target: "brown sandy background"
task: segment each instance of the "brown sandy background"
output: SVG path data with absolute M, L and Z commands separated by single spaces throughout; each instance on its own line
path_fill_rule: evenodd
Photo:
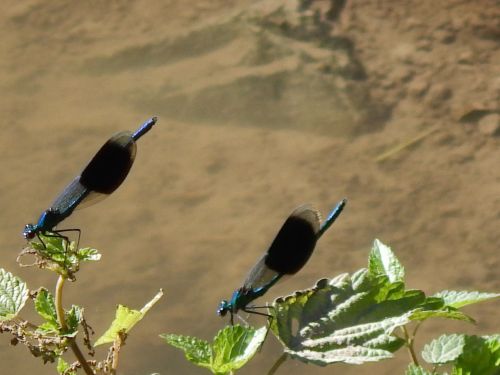
M 20 233 L 25 223 L 34 221 L 109 136 L 119 130 L 132 130 L 153 114 L 161 118 L 153 131 L 139 141 L 136 162 L 126 182 L 109 199 L 74 214 L 62 227 L 82 227 L 82 245 L 96 246 L 103 254 L 102 262 L 86 265 L 66 290 L 65 303 L 83 305 L 88 320 L 99 336 L 111 321 L 118 302 L 138 309 L 162 287 L 167 295 L 133 331 L 122 353 L 121 374 L 205 374 L 185 361 L 182 353 L 161 343 L 159 332 L 183 333 L 209 339 L 228 322 L 214 314 L 220 298 L 228 298 L 275 235 L 285 217 L 298 205 L 309 201 L 325 214 L 344 196 L 349 199 L 347 209 L 320 242 L 311 260 L 300 273 L 272 289 L 265 300 L 314 284 L 317 279 L 363 268 L 374 237 L 392 246 L 407 269 L 407 284 L 431 294 L 442 289 L 499 291 L 500 199 L 500 6 L 498 1 L 358 1 L 330 11 L 329 1 L 317 1 L 308 9 L 298 10 L 295 2 L 275 1 L 134 1 L 107 2 L 5 1 L 0 21 L 1 158 L 2 176 L 0 187 L 2 256 L 1 266 L 25 279 L 31 288 L 56 283 L 53 274 L 17 268 L 15 256 L 24 245 Z M 479 321 L 477 327 L 436 321 L 423 325 L 419 344 L 444 332 L 463 331 L 479 334 L 499 332 L 498 301 L 466 309 Z M 289 360 L 278 373 L 301 374 L 391 374 L 402 373 L 408 358 L 403 351 L 395 360 L 358 367 L 340 365 L 320 368 Z M 9 347 L 9 337 L 0 339 L 1 374 L 54 374 L 55 368 L 29 356 L 24 347 Z M 242 374 L 264 374 L 279 355 L 280 346 L 271 338 Z M 376 157 L 423 134 L 421 140 L 380 162 Z M 255 326 L 264 322 L 251 318 Z

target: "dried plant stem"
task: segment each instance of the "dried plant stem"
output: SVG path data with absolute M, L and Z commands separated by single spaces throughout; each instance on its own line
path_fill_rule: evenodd
M 119 357 L 119 353 L 123 344 L 124 344 L 124 339 L 126 335 L 126 334 L 119 333 L 116 339 L 114 340 L 113 345 L 113 357 L 111 367 L 111 375 L 115 375 L 118 367 Z
M 418 135 L 413 138 L 394 147 L 375 158 L 375 162 L 382 162 L 390 158 L 398 153 L 403 150 L 419 142 L 439 129 L 436 128 L 432 128 Z

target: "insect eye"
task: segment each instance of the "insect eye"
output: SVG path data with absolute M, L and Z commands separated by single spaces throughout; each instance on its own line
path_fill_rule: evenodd
M 35 236 L 35 231 L 33 227 L 33 225 L 29 224 L 27 226 L 26 224 L 24 231 L 23 230 L 23 235 L 25 239 L 30 240 L 34 238 Z
M 220 304 L 218 310 L 217 309 L 217 314 L 222 317 L 226 315 L 228 310 L 228 302 L 225 300 L 223 300 Z

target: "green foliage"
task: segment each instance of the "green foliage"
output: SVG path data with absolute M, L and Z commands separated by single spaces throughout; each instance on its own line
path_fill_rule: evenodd
M 1 268 L 0 269 L 0 321 L 5 320 L 13 319 L 24 306 L 29 294 L 27 286 L 23 281 L 16 277 L 11 273 Z
M 54 234 L 44 235 L 40 233 L 39 235 L 43 243 L 33 241 L 29 244 L 32 246 L 21 253 L 21 257 L 29 254 L 35 256 L 36 260 L 35 264 L 42 268 L 50 270 L 72 280 L 74 279 L 74 273 L 79 270 L 81 262 L 92 261 L 99 261 L 101 256 L 97 250 L 92 248 L 77 248 L 76 242 L 72 241 L 68 243 L 64 238 Z
M 474 322 L 471 318 L 457 309 L 463 305 L 487 300 L 499 296 L 492 293 L 468 293 L 444 292 L 432 297 L 426 297 L 423 291 L 404 288 L 404 268 L 389 247 L 375 240 L 369 259 L 368 269 L 362 269 L 352 275 L 344 274 L 330 280 L 322 279 L 312 288 L 294 293 L 286 297 L 278 298 L 274 303 L 272 330 L 285 347 L 285 352 L 302 361 L 323 365 L 339 362 L 356 364 L 390 358 L 394 352 L 405 344 L 405 340 L 394 335 L 395 329 L 407 325 L 412 321 L 423 321 L 433 317 L 437 317 Z M 437 355 L 438 348 L 437 343 L 433 349 Z M 434 352 L 429 348 L 428 354 Z M 448 347 L 440 347 L 443 351 Z
M 454 334 L 450 335 L 443 335 L 429 344 L 425 345 L 422 354 L 422 358 L 427 362 L 433 364 L 445 364 L 454 360 L 462 353 L 465 343 L 465 339 L 464 335 Z
M 459 320 L 471 323 L 475 323 L 475 320 L 462 312 L 449 307 L 443 306 L 443 308 L 436 310 L 425 310 L 423 309 L 415 311 L 411 316 L 411 320 L 419 321 L 423 321 L 430 318 L 445 318 L 450 319 Z
M 73 305 L 69 311 L 65 311 L 65 321 L 67 326 L 64 331 L 61 330 L 61 326 L 58 320 L 54 296 L 44 288 L 40 288 L 37 292 L 35 300 L 35 308 L 37 313 L 46 321 L 38 327 L 38 330 L 46 334 L 48 333 L 59 334 L 65 337 L 73 337 L 77 335 L 79 325 L 83 319 L 83 310 L 81 307 Z
M 75 256 L 76 260 L 80 262 L 89 261 L 99 261 L 101 257 L 101 255 L 98 251 L 97 249 L 91 248 L 80 248 L 82 249 L 77 249 L 79 250 L 75 252 Z
M 496 375 L 500 374 L 500 335 L 493 335 L 480 337 L 476 336 L 465 336 L 465 343 L 462 354 L 456 360 L 452 373 L 454 375 Z
M 472 318 L 459 310 L 463 306 L 496 298 L 500 295 L 495 293 L 465 292 L 444 291 L 428 298 L 422 290 L 405 288 L 404 268 L 390 248 L 375 239 L 368 261 L 368 268 L 359 270 L 350 275 L 343 274 L 331 279 L 321 279 L 312 287 L 275 300 L 270 311 L 272 315 L 270 329 L 283 345 L 285 354 L 305 362 L 323 366 L 338 362 L 357 364 L 390 358 L 399 348 L 406 347 L 415 359 L 413 344 L 415 338 L 407 332 L 412 322 L 417 327 L 425 320 L 436 317 L 474 322 Z M 450 335 L 441 337 L 425 347 L 422 357 L 433 365 L 454 364 L 453 375 L 500 374 L 500 344 L 497 336 L 478 338 L 474 336 Z M 232 357 L 238 357 L 245 346 L 234 337 L 235 332 L 249 342 L 253 328 L 236 326 L 226 328 L 218 334 L 212 345 L 205 341 L 196 338 L 178 335 L 160 335 L 171 345 L 183 350 L 188 360 L 217 374 L 231 373 L 239 368 L 251 358 L 264 339 L 259 337 L 248 351 L 249 355 L 238 366 L 222 367 L 220 363 L 232 363 Z M 406 375 L 432 375 L 437 373 L 428 371 L 414 362 L 406 371 Z M 403 337 L 396 336 L 396 330 L 403 332 Z
M 390 248 L 377 239 L 375 239 L 372 249 L 369 255 L 369 264 L 368 268 L 371 275 L 384 275 L 388 277 L 389 281 L 393 283 L 398 282 L 404 282 L 404 268 L 394 254 Z
M 187 336 L 168 334 L 164 334 L 160 335 L 167 343 L 184 351 L 186 358 L 191 362 L 201 367 L 207 368 L 214 374 L 229 374 L 245 365 L 255 354 L 262 344 L 266 336 L 267 331 L 266 326 L 256 330 L 252 327 L 243 327 L 238 325 L 236 326 L 229 326 L 218 332 L 211 346 L 207 341 Z
M 213 368 L 217 369 L 216 373 L 226 374 L 231 372 L 240 368 L 249 361 L 261 346 L 265 338 L 267 332 L 267 328 L 263 327 L 257 330 L 249 327 L 245 328 L 239 326 L 226 329 L 220 330 L 214 340 L 212 347 L 212 364 Z
M 460 308 L 467 305 L 485 301 L 496 298 L 500 297 L 500 293 L 483 293 L 475 291 L 470 292 L 464 291 L 441 291 L 434 296 L 442 299 L 446 305 L 455 308 Z
M 140 311 L 131 309 L 122 305 L 117 306 L 115 318 L 106 332 L 98 339 L 94 345 L 95 346 L 113 342 L 119 338 L 120 333 L 128 333 L 145 315 L 150 309 L 163 295 L 163 291 L 161 289 L 153 298 L 153 299 L 144 306 Z
M 496 375 L 500 374 L 500 335 L 485 336 L 481 337 L 461 334 L 452 334 L 450 335 L 443 335 L 429 344 L 425 346 L 422 352 L 422 358 L 427 362 L 435 365 L 452 364 L 452 375 Z
M 83 308 L 75 305 L 72 305 L 71 309 L 65 313 L 65 317 L 67 325 L 67 332 L 65 332 L 65 336 L 71 337 L 75 336 L 78 332 L 78 327 L 83 319 Z
M 46 332 L 58 333 L 60 329 L 60 326 L 58 322 L 54 298 L 45 288 L 41 288 L 37 293 L 35 301 L 35 308 L 37 312 L 46 322 L 39 326 L 39 330 Z
M 76 375 L 76 371 L 72 370 L 69 364 L 61 357 L 59 357 L 58 360 L 56 369 L 59 374 L 64 375 Z
M 364 270 L 352 276 L 345 274 L 332 280 L 322 279 L 313 288 L 276 300 L 274 304 L 274 318 L 272 324 L 272 330 L 283 344 L 287 353 L 293 357 L 303 361 L 323 365 L 339 362 L 358 364 L 369 361 L 375 361 L 392 357 L 392 352 L 398 349 L 404 344 L 403 340 L 391 335 L 393 330 L 410 322 L 409 313 L 404 311 L 405 303 L 413 305 L 423 298 L 412 293 L 402 294 L 399 299 L 393 296 L 391 300 L 380 297 L 387 294 L 387 285 L 377 278 L 372 278 L 368 272 Z M 384 309 L 388 312 L 385 316 L 381 313 Z
M 26 284 L 0 268 L 0 333 L 10 332 L 13 336 L 12 341 L 13 345 L 23 343 L 34 356 L 42 358 L 44 363 L 57 361 L 57 372 L 64 375 L 75 375 L 80 370 L 89 375 L 97 372 L 106 374 L 115 373 L 118 362 L 118 353 L 125 340 L 126 336 L 119 336 L 122 340 L 117 344 L 113 342 L 113 350 L 108 351 L 108 356 L 102 361 L 87 361 L 76 340 L 77 333 L 82 333 L 83 343 L 86 347 L 88 355 L 93 357 L 95 353 L 91 345 L 90 334 L 94 332 L 84 319 L 83 308 L 75 305 L 68 310 L 64 309 L 62 303 L 63 287 L 67 279 L 74 281 L 76 272 L 80 269 L 81 262 L 100 260 L 100 255 L 96 249 L 90 248 L 84 248 L 76 249 L 76 242 L 66 243 L 65 239 L 59 236 L 46 236 L 39 234 L 43 243 L 30 242 L 31 247 L 24 248 L 18 257 L 19 265 L 26 267 L 36 267 L 49 270 L 58 274 L 55 297 L 45 288 L 40 288 L 35 292 L 29 293 Z M 134 318 L 130 320 L 130 315 L 114 325 L 124 335 L 138 322 L 161 296 L 161 292 L 139 312 L 130 310 Z M 34 324 L 20 318 L 14 319 L 29 297 L 33 300 L 35 310 L 44 321 L 39 325 Z M 60 357 L 70 348 L 74 353 L 78 361 L 70 365 Z M 35 261 L 25 264 L 21 262 L 27 256 L 35 257 Z M 107 332 L 110 337 L 114 332 Z
M 286 352 L 293 357 L 303 361 L 323 365 L 339 362 L 355 364 L 371 361 L 376 361 L 392 357 L 392 353 L 404 345 L 404 340 L 391 334 L 396 328 L 410 323 L 412 313 L 427 304 L 425 293 L 417 290 L 404 290 L 404 269 L 389 247 L 376 240 L 369 257 L 369 268 L 360 270 L 353 275 L 343 274 L 331 280 L 321 279 L 313 288 L 295 293 L 287 297 L 277 299 L 274 304 L 274 318 L 272 324 L 273 331 L 284 345 Z
M 269 310 L 271 314 L 270 329 L 284 346 L 283 361 L 288 356 L 304 362 L 323 366 L 339 362 L 358 364 L 390 358 L 394 352 L 403 347 L 408 349 L 414 361 L 406 370 L 407 375 L 437 375 L 436 368 L 445 364 L 451 368 L 451 375 L 500 375 L 500 335 L 478 337 L 456 334 L 442 336 L 423 347 L 422 358 L 434 367 L 432 373 L 418 365 L 413 345 L 416 329 L 425 320 L 436 317 L 474 322 L 472 318 L 460 310 L 464 306 L 500 297 L 499 293 L 444 291 L 428 297 L 422 290 L 405 288 L 405 270 L 390 248 L 376 239 L 368 259 L 368 266 L 351 274 L 343 274 L 331 279 L 321 279 L 312 287 L 275 300 Z M 0 269 L 0 331 L 13 333 L 13 343 L 21 342 L 35 355 L 47 362 L 57 361 L 57 372 L 62 375 L 76 375 L 80 368 L 86 373 L 116 373 L 118 354 L 129 332 L 163 295 L 162 290 L 140 310 L 134 310 L 119 304 L 114 320 L 104 334 L 96 341 L 95 346 L 114 343 L 104 361 L 86 361 L 75 340 L 77 333 L 83 332 L 83 341 L 92 356 L 93 350 L 89 338 L 91 330 L 84 319 L 82 307 L 74 305 L 68 310 L 64 310 L 62 304 L 62 289 L 67 278 L 73 280 L 82 262 L 100 260 L 100 254 L 93 248 L 77 249 L 74 242 L 67 244 L 62 237 L 41 236 L 45 246 L 32 242 L 32 248 L 24 249 L 20 257 L 31 254 L 37 260 L 33 265 L 56 272 L 60 276 L 55 290 L 57 299 L 43 287 L 30 294 L 25 283 L 5 270 Z M 212 343 L 189 336 L 166 334 L 160 335 L 167 343 L 182 350 L 189 361 L 216 374 L 232 374 L 246 364 L 261 347 L 268 333 L 266 327 L 256 329 L 252 327 L 230 326 L 218 332 Z M 34 308 L 44 322 L 37 326 L 19 318 L 18 314 L 30 296 L 34 302 Z M 78 361 L 70 365 L 61 358 L 69 347 L 74 351 Z M 273 368 L 274 372 L 282 362 L 281 358 Z M 407 328 L 416 326 L 412 335 Z
M 437 373 L 433 372 L 430 372 L 421 367 L 414 364 L 410 364 L 406 371 L 405 370 L 405 375 L 434 375 Z
M 208 342 L 194 337 L 172 334 L 161 334 L 160 337 L 164 339 L 167 343 L 179 349 L 183 350 L 187 359 L 191 362 L 199 366 L 204 367 L 210 369 L 211 367 L 212 348 Z

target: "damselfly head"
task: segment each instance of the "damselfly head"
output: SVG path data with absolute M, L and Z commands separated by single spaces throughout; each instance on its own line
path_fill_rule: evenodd
M 227 312 L 231 310 L 231 307 L 228 301 L 226 300 L 222 300 L 219 305 L 218 309 L 217 310 L 217 314 L 222 317 L 224 317 L 227 313 Z
M 26 240 L 30 240 L 34 238 L 36 234 L 36 229 L 35 225 L 31 224 L 27 224 L 24 229 L 23 231 L 23 235 Z

